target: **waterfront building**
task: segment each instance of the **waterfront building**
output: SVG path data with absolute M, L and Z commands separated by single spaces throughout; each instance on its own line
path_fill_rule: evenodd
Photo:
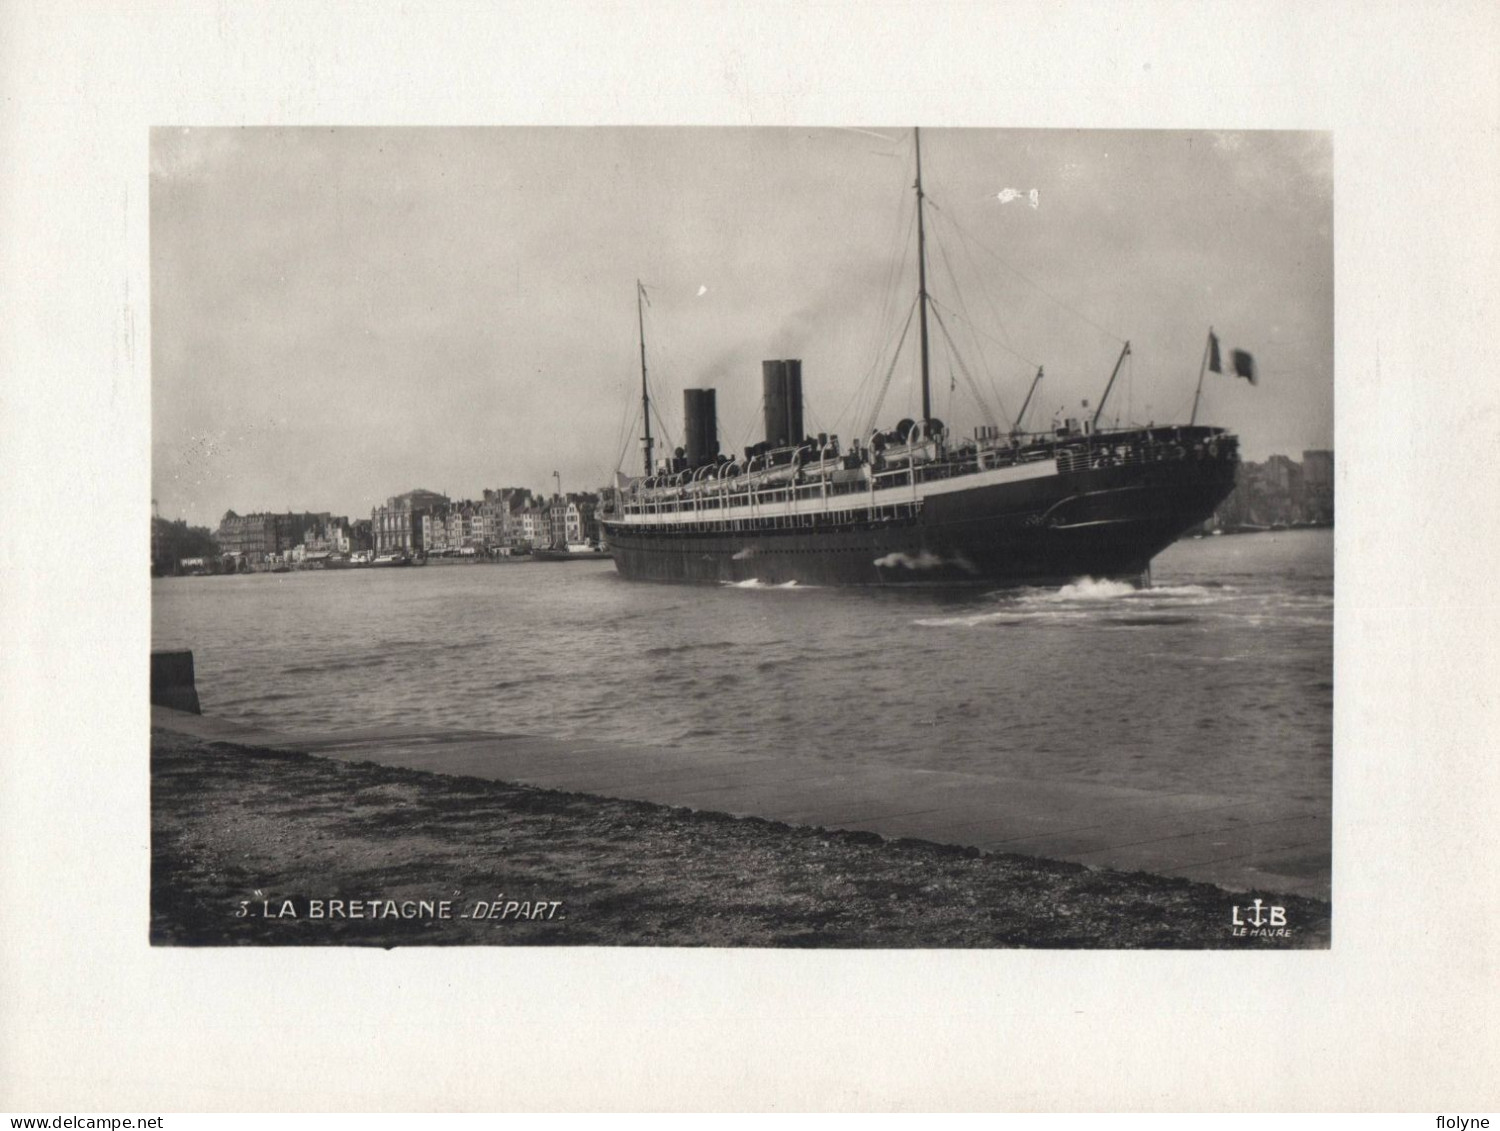
M 423 521 L 440 508 L 448 507 L 450 501 L 446 496 L 422 489 L 416 489 L 405 494 L 389 498 L 385 506 L 374 508 L 371 515 L 371 527 L 374 544 L 372 548 L 378 554 L 401 552 L 412 553 L 430 548 L 426 537 L 429 532 L 436 533 L 433 524 Z
M 450 507 L 447 517 L 447 536 L 449 549 L 477 548 L 483 544 L 481 523 L 478 510 L 479 505 L 471 500 L 465 500 Z
M 189 572 L 217 572 L 223 559 L 213 532 L 206 528 L 188 526 L 184 520 L 167 521 L 154 514 L 151 521 L 151 572 L 155 576 Z
M 528 488 L 507 487 L 495 490 L 486 490 L 480 505 L 481 513 L 486 517 L 488 545 L 494 548 L 513 548 L 532 541 L 531 533 L 526 532 L 521 516 L 533 505 L 533 494 Z
M 154 571 L 158 567 L 158 563 L 165 561 L 165 553 L 166 539 L 164 533 L 164 524 L 159 515 L 157 500 L 152 499 L 152 512 L 150 550 L 150 560 Z
M 546 509 L 548 525 L 545 545 L 560 546 L 567 543 L 567 527 L 568 501 L 560 495 L 554 495 Z
M 597 543 L 599 534 L 596 513 L 598 505 L 598 496 L 586 493 L 578 493 L 568 495 L 568 507 L 566 517 L 566 539 L 569 544 L 586 543 Z
M 1282 455 L 1272 455 L 1263 466 L 1263 474 L 1269 493 L 1278 500 L 1284 500 L 1286 513 L 1284 521 L 1298 521 L 1302 507 L 1303 479 L 1301 466 L 1289 457 Z
M 503 507 L 488 498 L 477 505 L 474 520 L 478 544 L 486 549 L 496 548 L 504 544 L 505 513 Z
M 526 507 L 517 516 L 518 544 L 524 544 L 533 547 L 545 547 L 551 544 L 550 524 L 548 511 L 540 507 Z
M 448 548 L 446 516 L 446 508 L 436 508 L 423 512 L 418 512 L 414 521 L 418 528 L 418 535 L 414 544 L 429 554 L 441 553 Z
M 348 534 L 348 517 L 327 517 L 324 521 L 304 529 L 301 545 L 305 553 L 314 555 L 345 554 L 349 553 L 351 544 Z
M 273 553 L 285 554 L 296 545 L 305 543 L 312 532 L 326 529 L 332 517 L 329 512 L 289 512 L 271 515 L 275 541 Z
M 1310 524 L 1321 525 L 1331 524 L 1334 518 L 1333 483 L 1333 453 L 1329 451 L 1305 451 L 1301 465 L 1285 455 L 1272 455 L 1264 463 L 1242 462 L 1237 470 L 1235 489 L 1216 509 L 1211 525 L 1227 530 L 1268 528 L 1278 526 Z
M 229 509 L 222 518 L 216 533 L 216 539 L 222 553 L 239 557 L 252 562 L 261 561 L 277 551 L 274 517 L 265 513 L 241 515 Z
M 222 553 L 239 557 L 252 562 L 264 561 L 273 556 L 283 555 L 295 546 L 306 542 L 309 531 L 323 531 L 330 525 L 331 515 L 327 512 L 254 513 L 242 516 L 230 509 L 224 514 L 215 537 Z
M 450 553 L 465 549 L 477 549 L 485 544 L 483 536 L 484 524 L 480 514 L 480 505 L 468 499 L 459 502 L 437 505 L 420 513 L 420 546 L 429 554 Z
M 1305 450 L 1302 462 L 1304 497 L 1307 521 L 1319 524 L 1332 523 L 1334 518 L 1333 452 L 1329 450 Z
M 374 544 L 373 548 L 379 555 L 399 551 L 412 551 L 421 535 L 412 529 L 412 512 L 407 509 L 389 505 L 372 510 L 371 522 Z

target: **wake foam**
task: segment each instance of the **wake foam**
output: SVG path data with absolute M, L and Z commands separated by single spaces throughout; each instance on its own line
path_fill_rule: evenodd
M 924 549 L 918 556 L 914 557 L 901 552 L 894 552 L 874 560 L 874 565 L 878 568 L 902 568 L 914 570 L 928 570 L 940 567 L 945 564 L 944 559 Z
M 1211 589 L 1198 585 L 1185 585 L 1139 588 L 1128 582 L 1085 576 L 1059 588 L 1000 591 L 989 594 L 990 607 L 984 611 L 957 615 L 914 619 L 913 624 L 929 628 L 965 628 L 1070 624 L 1130 628 L 1165 627 L 1194 623 L 1197 617 L 1194 607 L 1225 602 L 1232 587 Z
M 1029 598 L 1053 603 L 1074 602 L 1106 602 L 1124 600 L 1154 601 L 1159 600 L 1194 601 L 1198 602 L 1216 600 L 1222 595 L 1235 592 L 1232 586 L 1218 586 L 1212 589 L 1198 585 L 1156 586 L 1138 587 L 1128 582 L 1083 577 L 1054 591 Z
M 1131 583 L 1086 577 L 1062 587 L 1057 591 L 1044 599 L 1055 601 L 1108 601 L 1133 596 L 1140 591 Z
M 912 623 L 924 627 L 978 627 L 988 625 L 1009 625 L 1026 623 L 1030 618 L 1026 616 L 1008 612 L 990 612 L 961 616 L 922 618 L 917 619 Z

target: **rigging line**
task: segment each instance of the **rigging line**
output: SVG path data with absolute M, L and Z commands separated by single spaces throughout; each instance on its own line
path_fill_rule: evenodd
M 632 395 L 626 395 L 622 399 L 622 408 L 619 431 L 617 433 L 617 439 L 625 444 L 629 443 L 636 422 L 639 406 L 636 398 Z M 631 373 L 625 381 L 623 386 L 628 394 L 634 382 L 635 374 Z
M 940 313 L 934 309 L 935 318 L 950 347 L 950 357 L 957 362 L 958 367 L 975 399 L 981 412 L 986 418 L 985 423 L 998 428 L 998 418 L 993 415 L 990 407 L 983 397 L 955 344 L 949 331 Z
M 914 208 L 898 211 L 895 232 L 898 241 L 886 259 L 887 271 L 877 325 L 890 326 L 893 322 L 899 288 L 897 284 L 904 274 L 910 254 L 913 231 L 916 225 L 916 212 Z M 861 378 L 860 388 L 875 375 L 890 339 L 889 331 L 883 341 L 877 343 L 877 348 Z M 905 221 L 904 232 L 901 222 L 904 214 Z M 899 248 L 899 257 L 895 252 Z
M 981 291 L 984 295 L 988 307 L 1005 340 L 1010 342 L 1010 334 L 988 290 L 981 286 Z M 955 233 L 960 236 L 959 243 L 976 278 L 983 280 L 984 274 L 974 257 L 969 244 L 957 230 L 955 224 Z M 944 213 L 943 219 L 944 223 L 953 223 Z
M 615 471 L 619 471 L 623 466 L 625 455 L 631 443 L 631 432 L 635 417 L 633 413 L 628 413 L 628 419 L 622 421 L 622 427 L 617 435 L 617 439 L 620 453 L 615 463 Z
M 644 439 L 635 435 L 641 419 L 641 406 L 634 397 L 627 397 L 625 400 L 621 431 L 618 435 L 621 451 L 615 470 L 619 471 L 623 469 L 625 457 L 633 443 L 639 439 Z
M 625 418 L 625 413 L 628 412 L 628 407 L 622 411 L 622 415 L 616 430 L 616 442 L 615 446 L 623 448 L 623 443 L 625 435 L 625 427 L 628 422 Z
M 911 255 L 913 240 L 912 235 L 917 223 L 917 205 L 913 199 L 906 206 L 894 210 L 889 251 L 883 259 L 887 266 L 882 286 L 876 327 L 890 327 L 885 333 L 877 337 L 874 350 L 862 371 L 850 397 L 833 422 L 834 427 L 841 427 L 847 416 L 851 428 L 856 428 L 861 415 L 860 406 L 873 391 L 874 378 L 894 334 L 894 315 L 901 282 Z M 902 152 L 910 150 L 910 135 L 905 135 L 901 141 Z M 887 388 L 890 380 L 889 374 L 884 382 Z M 885 394 L 883 389 L 879 395 L 882 400 Z
M 738 460 L 742 458 L 734 453 L 742 451 L 757 442 L 758 429 L 763 421 L 765 400 L 763 395 L 758 401 L 752 417 L 748 423 L 742 426 L 738 434 L 739 442 L 731 447 L 729 454 L 732 459 Z
M 656 419 L 660 429 L 660 434 L 659 438 L 665 446 L 669 455 L 674 451 L 677 446 L 654 398 L 651 403 L 652 416 Z
M 881 293 L 882 297 L 878 308 L 877 327 L 888 325 L 893 322 L 899 278 L 903 275 L 910 254 L 911 236 L 916 223 L 915 207 L 896 210 L 890 252 L 883 258 L 887 266 Z M 886 334 L 884 340 L 878 340 L 876 349 L 859 381 L 861 386 L 872 378 L 878 367 L 890 335 Z
M 1002 418 L 1009 419 L 1009 415 L 1004 408 L 1004 402 L 995 388 L 995 382 L 988 369 L 987 362 L 983 349 L 979 347 L 977 337 L 974 333 L 974 321 L 968 310 L 964 289 L 960 287 L 948 253 L 946 244 L 939 233 L 934 233 L 944 265 L 962 310 L 962 319 L 974 338 L 976 351 L 984 371 L 986 382 L 994 393 Z M 988 413 L 988 406 L 980 396 L 979 406 L 983 412 Z M 949 335 L 950 347 L 957 353 L 959 348 Z M 970 376 L 971 384 L 976 384 Z M 996 424 L 993 420 L 986 423 Z M 962 356 L 959 360 L 963 366 Z M 977 387 L 975 393 L 979 397 Z
M 852 426 L 857 426 L 857 422 L 862 414 L 855 410 L 861 399 L 870 392 L 877 366 L 885 355 L 891 339 L 895 337 L 894 324 L 883 342 L 879 343 L 877 350 L 865 374 L 861 378 L 849 400 L 835 419 L 835 424 L 839 424 L 847 414 Z M 913 298 L 905 323 L 901 332 L 903 339 L 917 300 Z M 891 376 L 887 375 L 885 384 L 889 384 Z M 895 350 L 899 354 L 900 345 Z
M 883 316 L 893 315 L 897 290 L 896 283 L 900 276 L 904 274 L 905 264 L 910 253 L 911 237 L 916 224 L 916 210 L 908 206 L 897 209 L 888 253 L 885 257 L 886 271 L 881 312 Z
M 955 361 L 965 379 L 966 385 L 975 399 L 977 410 L 986 423 L 990 423 L 990 410 L 970 376 L 961 354 L 938 312 L 933 310 L 934 318 L 948 346 L 947 357 L 950 378 L 947 403 L 945 409 L 951 424 L 954 419 L 954 402 L 956 391 L 957 378 L 954 372 Z
M 874 369 L 856 392 L 858 401 L 869 395 L 871 408 L 868 413 L 859 411 L 855 402 L 850 405 L 850 424 L 858 436 L 859 420 L 866 415 L 871 419 L 863 431 L 867 435 L 874 427 L 874 423 L 887 392 L 915 311 L 919 298 L 914 295 L 892 353 L 889 368 L 882 383 L 875 389 L 873 379 Z M 885 353 L 884 347 L 875 360 L 877 365 Z
M 953 409 L 956 385 L 956 377 L 953 370 L 953 362 L 954 354 L 950 346 L 947 358 L 950 380 L 948 386 L 943 392 L 944 401 L 941 406 L 941 418 L 950 422 L 950 426 L 955 417 Z
M 734 454 L 750 446 L 749 442 L 754 434 L 754 430 L 753 425 L 742 428 L 738 437 L 739 442 L 731 448 L 730 455 L 732 459 L 738 460 L 740 457 Z
M 876 399 L 874 406 L 869 415 L 869 423 L 863 431 L 867 434 L 875 429 L 875 423 L 889 387 L 903 345 L 910 328 L 911 321 L 916 311 L 917 300 L 914 300 L 910 309 L 900 337 Z
M 949 219 L 962 235 L 987 252 L 1010 271 L 1028 283 L 1039 292 L 1095 329 L 1123 345 L 1124 339 L 1085 315 L 1044 288 L 1032 278 L 1011 264 L 996 252 L 970 233 L 955 220 Z
M 1001 393 L 996 376 L 988 366 L 987 354 L 974 330 L 975 322 L 970 318 L 965 327 L 971 335 L 975 353 L 979 358 L 985 379 L 984 386 L 993 396 L 1002 419 L 1009 420 L 1011 416 L 1006 406 L 1006 399 Z
M 859 413 L 854 411 L 863 396 L 867 394 L 877 366 L 884 355 L 890 340 L 896 334 L 893 325 L 883 339 L 877 341 L 874 353 L 858 380 L 854 385 L 853 390 L 843 407 L 834 419 L 833 424 L 838 428 L 847 415 L 853 427 L 859 417 Z
M 810 401 L 806 396 L 803 397 L 804 421 L 805 424 L 811 424 L 811 428 L 804 427 L 804 431 L 808 435 L 816 436 L 819 432 L 828 431 L 818 426 Z
M 650 369 L 654 378 L 652 382 L 653 390 L 660 390 L 663 395 L 659 398 L 653 394 L 652 400 L 654 408 L 658 399 L 677 399 L 674 395 L 679 393 L 682 385 L 675 355 L 670 347 L 664 342 L 653 347 L 653 364 Z
M 957 318 L 969 325 L 972 332 L 987 339 L 1025 363 L 1030 366 L 1038 366 L 1039 364 L 1011 346 L 978 329 L 960 312 L 933 298 L 929 294 L 929 303 L 936 307 L 941 307 Z
M 984 274 L 974 257 L 967 241 L 958 232 L 960 245 L 975 277 L 980 280 L 980 289 L 988 309 L 1000 331 L 1002 337 L 1008 346 L 1011 342 L 1011 335 L 988 288 L 983 285 Z M 975 337 L 976 348 L 985 367 L 986 380 L 998 403 L 1003 418 L 1009 420 L 1011 416 L 1005 406 L 1005 399 L 1000 392 L 994 375 L 989 371 L 984 351 L 978 344 L 977 324 L 969 314 L 963 292 L 958 292 L 970 333 Z
M 627 435 L 625 442 L 621 445 L 614 469 L 616 473 L 620 472 L 623 467 L 626 454 L 630 446 L 630 439 Z
M 1187 413 L 1183 410 L 1186 410 L 1190 402 L 1188 398 L 1184 397 L 1180 403 L 1180 407 L 1174 410 L 1167 416 L 1163 418 L 1166 421 L 1180 421 L 1182 417 Z M 1162 425 L 1166 427 L 1171 425 Z

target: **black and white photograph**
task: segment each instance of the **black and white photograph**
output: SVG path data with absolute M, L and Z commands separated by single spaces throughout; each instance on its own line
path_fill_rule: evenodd
M 1330 944 L 1334 557 L 1332 137 L 1322 132 L 933 129 L 837 128 L 154 129 L 151 140 L 152 413 L 152 942 L 168 945 L 619 945 L 802 947 L 1326 947 Z

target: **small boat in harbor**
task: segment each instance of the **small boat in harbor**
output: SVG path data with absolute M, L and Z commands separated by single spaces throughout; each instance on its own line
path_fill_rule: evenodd
M 569 543 L 564 545 L 532 550 L 532 560 L 549 562 L 595 560 L 608 560 L 610 555 L 591 543 Z

